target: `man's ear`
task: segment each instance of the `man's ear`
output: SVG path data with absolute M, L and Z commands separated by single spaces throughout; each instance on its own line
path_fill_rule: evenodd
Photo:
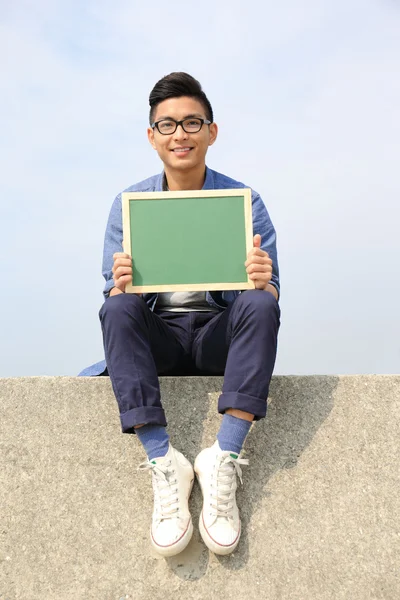
M 154 131 L 153 129 L 149 127 L 147 130 L 148 139 L 153 148 L 156 149 L 156 146 L 154 140 Z
M 209 126 L 210 139 L 209 140 L 209 146 L 211 146 L 216 141 L 218 133 L 218 128 L 217 124 L 213 122 Z

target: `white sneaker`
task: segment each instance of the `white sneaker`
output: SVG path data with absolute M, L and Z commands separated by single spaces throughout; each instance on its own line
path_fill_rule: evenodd
M 154 507 L 150 532 L 151 542 L 156 551 L 166 557 L 175 555 L 183 551 L 191 539 L 193 531 L 193 525 L 188 506 L 188 500 L 193 486 L 194 476 L 192 465 L 182 454 L 169 445 L 169 449 L 166 456 L 147 461 L 138 466 L 138 470 L 151 470 L 154 495 Z
M 230 554 L 236 547 L 239 541 L 241 533 L 241 524 L 235 496 L 237 485 L 236 474 L 242 483 L 240 464 L 248 464 L 248 460 L 242 459 L 235 453 L 221 450 L 217 440 L 213 446 L 202 451 L 196 458 L 194 468 L 203 493 L 203 506 L 199 522 L 199 529 L 204 542 L 209 549 L 215 553 L 221 555 Z

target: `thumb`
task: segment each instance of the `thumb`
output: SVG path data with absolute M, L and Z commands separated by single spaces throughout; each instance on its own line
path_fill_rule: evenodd
M 257 248 L 260 248 L 261 244 L 261 236 L 260 234 L 256 234 L 253 239 L 253 246 Z

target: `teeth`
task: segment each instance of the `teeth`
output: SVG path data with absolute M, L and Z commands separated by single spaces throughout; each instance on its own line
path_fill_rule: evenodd
M 185 152 L 190 150 L 190 148 L 180 148 L 178 149 L 174 149 L 174 152 Z

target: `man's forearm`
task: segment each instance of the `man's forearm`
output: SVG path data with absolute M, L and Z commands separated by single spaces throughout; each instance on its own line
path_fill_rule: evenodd
M 271 292 L 277 301 L 278 301 L 278 293 L 275 287 L 271 284 L 267 284 L 266 291 Z
M 112 296 L 114 296 L 125 292 L 116 287 L 112 287 L 109 293 L 110 298 Z M 137 294 L 140 298 L 142 295 L 141 293 L 137 293 Z
M 113 296 L 124 293 L 123 291 L 116 287 L 112 287 L 109 293 L 110 298 L 112 296 Z

